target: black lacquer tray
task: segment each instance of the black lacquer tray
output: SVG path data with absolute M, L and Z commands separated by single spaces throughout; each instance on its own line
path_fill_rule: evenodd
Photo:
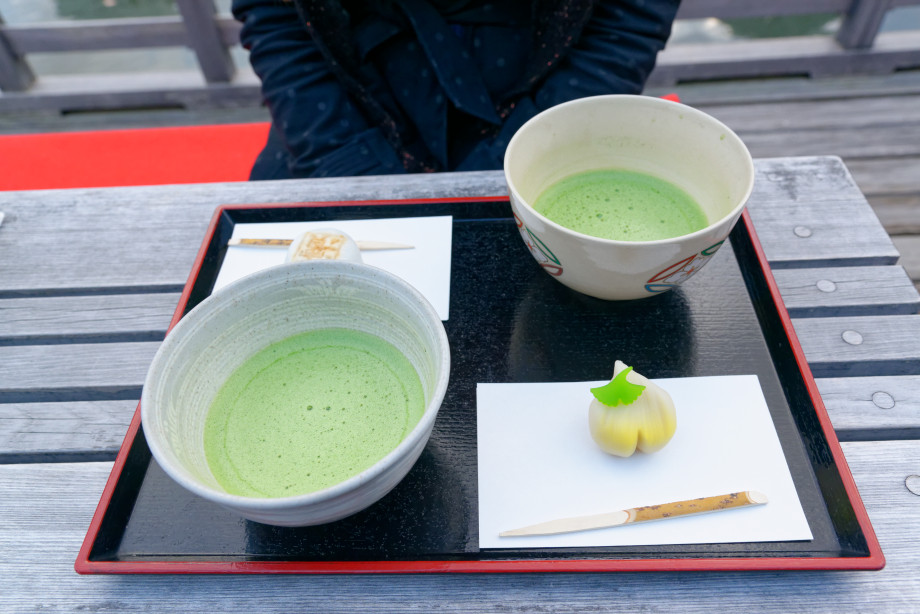
M 230 206 L 217 209 L 173 321 L 210 294 L 235 224 L 449 215 L 454 218 L 449 319 L 445 324 L 452 352 L 451 380 L 429 444 L 408 476 L 381 501 L 353 517 L 318 527 L 282 528 L 253 523 L 186 492 L 167 477 L 151 459 L 137 410 L 74 567 L 81 573 L 319 573 L 599 571 L 793 569 L 880 569 L 885 562 L 747 214 L 726 243 L 701 272 L 676 290 L 638 301 L 606 302 L 570 291 L 541 270 L 523 245 L 506 198 Z M 476 423 L 476 384 L 494 382 L 590 381 L 608 378 L 612 359 L 625 349 L 650 378 L 745 374 L 758 376 L 813 536 L 811 541 L 547 549 L 483 550 L 478 547 Z

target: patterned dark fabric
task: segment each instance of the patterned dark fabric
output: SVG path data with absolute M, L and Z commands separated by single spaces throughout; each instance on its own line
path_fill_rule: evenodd
M 680 0 L 534 0 L 531 4 L 517 0 L 233 0 L 233 12 L 243 25 L 241 37 L 263 86 L 263 95 L 273 117 L 272 134 L 253 171 L 252 179 L 491 169 L 499 169 L 507 142 L 520 125 L 541 110 L 575 98 L 606 93 L 639 93 L 668 35 Z

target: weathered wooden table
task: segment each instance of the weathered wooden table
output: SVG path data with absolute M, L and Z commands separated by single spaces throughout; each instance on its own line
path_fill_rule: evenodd
M 715 609 L 761 611 L 919 611 L 920 603 L 920 298 L 897 263 L 897 252 L 838 157 L 758 159 L 756 188 L 749 209 L 888 562 L 879 572 L 754 572 L 712 573 L 291 576 L 79 576 L 72 570 L 75 558 L 137 402 L 145 372 L 165 330 L 215 205 L 223 203 L 281 202 L 440 197 L 505 194 L 500 172 L 301 181 L 0 193 L 0 347 L 0 611 L 321 611 L 711 611 Z

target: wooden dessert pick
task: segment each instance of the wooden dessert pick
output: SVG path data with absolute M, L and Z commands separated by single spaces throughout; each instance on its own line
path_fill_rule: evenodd
M 516 529 L 500 532 L 499 537 L 509 537 L 556 534 L 596 529 L 704 513 L 716 512 L 741 507 L 767 504 L 768 500 L 765 495 L 756 491 L 743 491 L 727 494 L 633 508 L 612 512 L 553 520 Z
M 288 248 L 292 242 L 292 239 L 270 239 L 248 238 L 240 238 L 228 240 L 228 246 L 248 246 L 271 247 Z M 412 245 L 391 242 L 379 241 L 356 241 L 358 248 L 363 251 L 393 250 L 402 249 L 414 249 Z

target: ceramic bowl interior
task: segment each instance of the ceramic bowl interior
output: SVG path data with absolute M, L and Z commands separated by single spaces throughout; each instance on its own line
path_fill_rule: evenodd
M 446 389 L 449 373 L 449 347 L 442 322 L 426 299 L 405 281 L 381 269 L 354 262 L 326 260 L 284 264 L 246 277 L 207 298 L 184 317 L 167 336 L 149 368 L 142 396 L 142 426 L 153 456 L 167 474 L 184 487 L 198 495 L 233 510 L 250 519 L 269 524 L 297 526 L 325 523 L 353 514 L 378 500 L 398 483 L 415 462 L 427 442 Z M 245 497 L 228 494 L 217 482 L 208 467 L 204 451 L 204 427 L 206 414 L 222 383 L 252 355 L 271 344 L 300 333 L 321 328 L 347 328 L 373 334 L 392 344 L 406 356 L 419 374 L 427 407 L 418 424 L 392 452 L 368 469 L 332 487 L 304 495 L 280 498 Z
M 561 179 L 581 172 L 611 168 L 631 170 L 660 177 L 676 185 L 692 196 L 706 214 L 710 226 L 739 212 L 749 196 L 753 181 L 753 166 L 749 152 L 738 136 L 715 118 L 686 105 L 646 96 L 612 95 L 578 99 L 549 109 L 531 120 L 517 132 L 509 145 L 505 160 L 507 181 L 521 202 L 531 207 L 541 193 Z

